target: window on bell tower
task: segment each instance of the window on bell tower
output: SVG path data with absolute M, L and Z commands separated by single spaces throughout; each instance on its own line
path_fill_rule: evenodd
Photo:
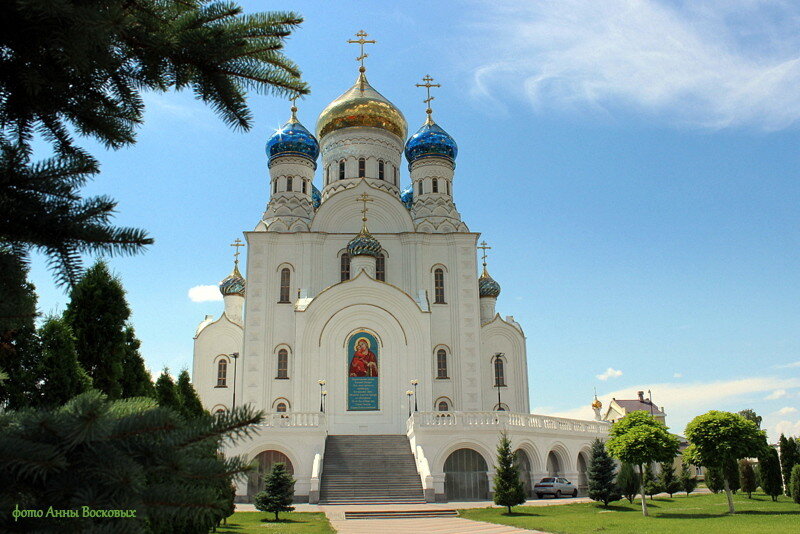
M 291 192 L 293 189 L 293 178 L 290 176 L 289 175 L 286 179 L 287 187 L 287 191 Z
M 504 361 L 500 358 L 495 358 L 494 363 L 495 387 L 501 386 L 505 386 L 504 367 Z
M 445 349 L 439 349 L 437 352 L 437 379 L 448 379 L 447 360 L 447 355 Z
M 290 281 L 290 271 L 287 267 L 281 270 L 280 281 L 280 288 L 279 303 L 289 303 Z
M 378 165 L 378 177 L 381 181 L 385 179 L 385 164 L 383 160 L 379 160 Z
M 340 160 L 339 163 L 339 180 L 341 180 L 345 179 L 345 160 Z
M 366 163 L 365 158 L 359 158 L 358 163 L 358 177 L 361 178 L 365 177 L 365 171 Z
M 278 351 L 277 364 L 277 379 L 288 379 L 288 350 L 283 348 Z
M 376 279 L 380 281 L 384 281 L 385 283 L 386 277 L 386 258 L 384 253 L 380 253 L 376 260 Z
M 421 195 L 423 194 L 423 183 L 421 179 L 418 183 L 418 194 Z
M 434 193 L 438 193 L 438 179 L 436 178 L 434 178 L 432 182 L 432 192 Z
M 307 193 L 307 182 L 304 178 L 302 181 L 302 193 Z
M 346 252 L 341 255 L 340 266 L 340 280 L 345 281 L 350 279 L 350 258 L 349 253 Z
M 441 268 L 437 268 L 434 272 L 434 303 L 439 304 L 445 304 L 444 279 L 444 272 Z

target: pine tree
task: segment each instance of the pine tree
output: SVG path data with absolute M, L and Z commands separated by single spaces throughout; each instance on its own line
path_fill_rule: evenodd
M 640 483 L 639 478 L 635 471 L 635 469 L 630 463 L 622 463 L 619 472 L 617 476 L 616 483 L 620 490 L 622 495 L 629 500 L 630 503 L 633 503 L 637 493 L 639 492 Z
M 643 477 L 643 483 L 644 493 L 649 496 L 653 500 L 654 495 L 662 492 L 663 489 L 653 471 L 651 464 L 646 464 L 645 467 Z
M 45 322 L 39 331 L 43 375 L 40 388 L 41 398 L 40 404 L 44 407 L 54 408 L 62 405 L 74 397 L 90 389 L 92 384 L 91 379 L 79 363 L 74 339 L 70 328 L 62 318 L 50 317 Z
M 780 461 L 782 477 L 786 495 L 791 497 L 791 487 L 790 482 L 792 469 L 796 464 L 800 463 L 800 458 L 798 458 L 798 450 L 794 438 L 786 438 L 782 433 L 779 440 L 780 452 Z
M 510 514 L 513 506 L 525 503 L 526 499 L 524 489 L 524 485 L 520 477 L 519 471 L 515 462 L 515 457 L 511 449 L 511 443 L 506 433 L 502 432 L 500 438 L 500 440 L 497 446 L 496 464 L 496 472 L 493 485 L 494 495 L 494 503 L 498 505 L 507 507 L 507 513 Z
M 183 369 L 179 375 L 176 387 L 178 397 L 183 415 L 188 418 L 199 416 L 206 413 L 198 396 L 192 384 L 187 370 Z
M 681 489 L 688 495 L 694 491 L 697 486 L 698 482 L 696 477 L 691 474 L 690 468 L 688 464 L 684 462 L 681 469 L 680 479 Z
M 780 464 L 777 451 L 770 446 L 759 458 L 761 479 L 760 484 L 764 493 L 772 497 L 772 501 L 777 501 L 777 497 L 783 493 L 781 477 Z
M 183 416 L 183 410 L 177 388 L 169 372 L 168 368 L 165 368 L 157 380 L 155 386 L 156 400 L 159 406 L 172 409 Z
M 665 462 L 661 464 L 661 471 L 659 475 L 659 485 L 662 491 L 668 493 L 671 499 L 673 494 L 678 492 L 682 487 L 680 480 L 676 477 L 674 465 L 672 462 Z
M 112 400 L 121 398 L 122 394 L 123 363 L 125 356 L 126 335 L 125 330 L 130 311 L 125 296 L 125 292 L 119 279 L 111 274 L 105 262 L 99 261 L 90 268 L 70 292 L 70 301 L 63 316 L 71 328 L 76 340 L 76 346 L 80 363 L 92 379 L 94 387 L 109 396 Z
M 610 502 L 621 499 L 620 489 L 615 482 L 616 473 L 615 464 L 612 458 L 607 454 L 604 444 L 597 438 L 592 445 L 591 454 L 588 469 L 588 496 L 593 500 L 602 502 L 606 508 Z
M 119 531 L 163 533 L 184 532 L 208 532 L 226 512 L 228 504 L 216 489 L 221 480 L 244 473 L 249 469 L 246 457 L 208 457 L 207 451 L 225 441 L 236 443 L 253 435 L 264 415 L 248 406 L 239 407 L 224 414 L 185 420 L 172 410 L 156 406 L 153 400 L 140 398 L 111 401 L 97 391 L 89 391 L 74 398 L 64 406 L 53 410 L 27 410 L 3 413 L 0 422 L 0 532 L 115 532 Z M 17 503 L 24 509 L 73 509 L 84 503 L 94 509 L 136 510 L 136 518 L 72 518 L 67 522 L 60 518 L 48 517 L 13 520 L 11 512 Z
M 792 499 L 795 503 L 800 504 L 800 464 L 798 464 L 793 467 L 792 472 L 790 478 L 790 492 L 792 496 Z
M 123 398 L 136 397 L 153 397 L 155 393 L 154 388 L 150 374 L 146 368 L 144 361 L 139 351 L 141 343 L 136 337 L 133 326 L 127 325 L 124 329 L 124 347 L 122 365 L 122 374 L 120 382 Z
M 257 494 L 254 499 L 255 506 L 258 510 L 275 514 L 275 522 L 279 519 L 279 512 L 290 512 L 294 510 L 292 505 L 294 494 L 294 485 L 296 481 L 287 471 L 284 463 L 277 463 L 272 466 L 270 474 L 265 477 L 265 489 Z
M 739 462 L 739 474 L 741 485 L 741 490 L 747 494 L 750 499 L 752 494 L 757 488 L 756 476 L 751 462 L 746 459 L 741 459 Z

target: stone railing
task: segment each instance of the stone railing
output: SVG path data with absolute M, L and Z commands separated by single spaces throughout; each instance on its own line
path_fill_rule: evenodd
M 325 414 L 318 412 L 285 412 L 281 413 L 271 412 L 266 414 L 264 420 L 260 426 L 266 428 L 316 428 L 325 427 L 326 423 Z
M 468 428 L 485 427 L 492 428 L 513 427 L 595 434 L 606 434 L 611 423 L 570 419 L 532 414 L 493 411 L 492 412 L 414 412 L 407 422 L 407 428 L 409 432 L 415 427 L 463 427 Z

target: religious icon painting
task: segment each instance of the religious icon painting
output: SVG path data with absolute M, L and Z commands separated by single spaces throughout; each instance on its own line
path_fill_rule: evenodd
M 379 345 L 374 335 L 366 331 L 357 331 L 351 335 L 346 344 L 348 368 L 348 385 L 347 406 L 349 411 L 374 411 L 379 409 Z

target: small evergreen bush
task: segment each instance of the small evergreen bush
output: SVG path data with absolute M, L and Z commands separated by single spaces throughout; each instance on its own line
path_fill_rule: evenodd
M 623 463 L 617 475 L 616 483 L 619 488 L 622 495 L 632 504 L 639 490 L 639 478 L 632 464 L 627 463 Z
M 755 473 L 751 462 L 745 459 L 741 459 L 739 462 L 739 475 L 742 491 L 748 495 L 748 498 L 751 498 L 751 494 L 757 489 L 757 485 Z
M 658 480 L 654 474 L 651 466 L 649 463 L 645 466 L 643 484 L 645 494 L 649 496 L 652 500 L 654 495 L 662 492 L 663 490 Z
M 254 496 L 254 503 L 256 508 L 261 511 L 275 513 L 275 521 L 279 520 L 279 512 L 290 512 L 294 510 L 292 505 L 294 494 L 294 485 L 296 481 L 286 469 L 285 465 L 281 462 L 273 464 L 271 472 L 265 478 L 265 489 Z
M 688 464 L 684 462 L 682 465 L 680 477 L 680 482 L 682 491 L 686 492 L 687 496 L 694 491 L 697 486 L 698 482 L 696 477 L 691 474 L 690 468 Z
M 790 478 L 790 492 L 792 496 L 792 499 L 795 503 L 800 504 L 800 464 L 798 464 L 793 467 Z
M 674 464 L 671 462 L 665 462 L 661 464 L 661 472 L 658 479 L 661 490 L 669 494 L 670 498 L 676 493 L 681 490 L 682 486 L 681 482 L 675 474 Z
M 518 469 L 515 463 L 510 441 L 506 433 L 503 432 L 497 447 L 497 460 L 496 473 L 494 477 L 494 503 L 498 505 L 507 507 L 507 513 L 511 514 L 511 507 L 525 503 L 526 499 L 524 490 L 524 486 L 520 478 Z
M 588 496 L 593 500 L 603 502 L 603 505 L 607 507 L 609 503 L 620 499 L 622 495 L 615 482 L 615 465 L 613 460 L 606 451 L 603 443 L 598 438 L 592 443 L 591 455 L 588 470 Z

